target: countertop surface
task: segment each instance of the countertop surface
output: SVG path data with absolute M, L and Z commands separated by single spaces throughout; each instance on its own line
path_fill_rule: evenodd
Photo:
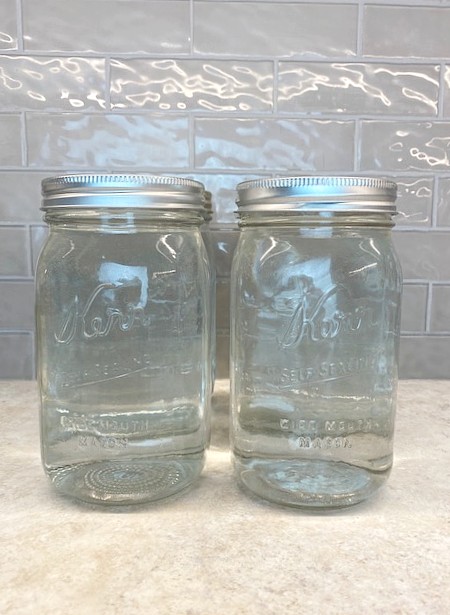
M 40 466 L 37 387 L 33 381 L 0 382 L 0 614 L 107 615 L 135 613 L 187 615 L 340 614 L 448 615 L 450 611 L 450 381 L 402 381 L 400 385 L 396 432 L 394 468 L 385 488 L 371 501 L 339 513 L 315 514 L 284 509 L 248 496 L 234 482 L 228 448 L 228 399 L 225 382 L 220 382 L 214 397 L 212 443 L 202 477 L 190 492 L 156 505 L 108 509 L 75 503 L 53 492 Z

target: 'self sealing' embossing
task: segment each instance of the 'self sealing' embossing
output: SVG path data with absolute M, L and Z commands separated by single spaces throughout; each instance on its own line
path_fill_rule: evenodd
M 309 293 L 305 293 L 292 315 L 284 333 L 278 341 L 282 347 L 287 348 L 292 347 L 300 343 L 305 339 L 314 342 L 327 339 L 333 339 L 343 332 L 351 333 L 359 331 L 363 325 L 370 327 L 376 326 L 372 308 L 358 306 L 352 311 L 345 312 L 336 309 L 328 318 L 322 315 L 327 302 L 339 291 L 339 285 L 334 285 L 320 296 L 312 306 L 308 306 L 308 300 Z

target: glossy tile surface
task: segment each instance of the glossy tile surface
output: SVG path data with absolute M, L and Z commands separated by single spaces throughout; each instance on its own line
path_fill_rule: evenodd
M 0 4 L 0 50 L 14 50 L 18 47 L 17 24 L 17 17 L 16 4 L 15 0 L 3 0 Z
M 410 280 L 430 280 L 441 281 L 450 280 L 450 232 L 445 232 L 441 231 L 432 233 L 424 232 L 411 231 L 409 232 L 396 232 L 394 235 L 394 242 L 399 254 L 402 266 L 404 278 Z
M 190 35 L 189 14 L 189 0 L 162 0 L 158 1 L 146 0 L 88 0 L 72 0 L 68 3 L 57 0 L 22 0 L 24 41 L 25 49 L 32 51 L 37 50 L 69 52 L 158 53 L 179 54 L 188 52 Z M 49 27 L 49 16 L 51 16 L 51 27 Z
M 437 224 L 446 227 L 450 227 L 450 178 L 444 177 L 439 179 L 438 187 L 437 192 Z
M 450 334 L 450 285 L 436 285 L 435 283 L 432 287 L 432 297 L 430 323 L 430 330 L 434 333 L 443 333 Z
M 40 183 L 43 178 L 55 174 L 49 171 L 41 173 L 27 171 L 23 170 L 18 172 L 10 172 L 6 171 L 0 172 L 0 222 L 18 222 L 22 223 L 36 221 L 42 221 L 42 213 L 40 210 Z M 23 246 L 24 251 L 27 246 Z
M 33 339 L 31 333 L 8 333 L 0 332 L 0 366 L 1 374 L 3 379 L 30 379 L 35 377 L 33 365 L 34 350 L 33 345 Z
M 9 114 L 0 114 L 0 165 L 9 166 L 22 165 L 22 134 L 21 119 L 18 114 Z
M 418 285 L 405 284 L 403 287 L 401 326 L 402 333 L 417 333 L 424 332 L 426 328 L 426 313 L 428 293 L 428 286 L 424 284 Z
M 22 246 L 26 246 L 28 241 L 28 229 L 25 227 L 6 227 L 0 227 L 0 276 L 27 276 L 31 274 L 29 263 L 29 256 Z
M 336 5 L 317 2 L 258 2 L 206 2 L 196 1 L 194 5 L 194 50 L 197 54 L 220 55 L 265 56 L 284 57 L 313 55 L 322 57 L 337 56 L 353 56 L 356 52 L 357 6 L 349 4 Z
M 415 122 L 401 121 L 369 121 L 362 121 L 361 134 L 361 146 L 360 169 L 364 171 L 376 171 L 381 170 L 386 172 L 419 170 L 424 171 L 450 171 L 450 122 L 419 121 Z
M 66 111 L 71 110 L 89 110 L 105 108 L 105 59 L 65 57 L 58 58 L 44 57 L 9 56 L 2 55 L 0 59 L 0 97 L 5 99 L 4 109 L 13 110 L 37 110 L 41 109 Z
M 278 74 L 278 110 L 284 112 L 312 113 L 399 114 L 414 114 L 437 115 L 439 84 L 439 67 L 435 65 L 348 63 L 316 63 L 280 62 Z
M 369 4 L 365 8 L 363 37 L 364 43 L 364 54 L 376 56 L 415 58 L 450 57 L 450 39 L 448 35 L 450 27 L 450 6 L 394 6 Z
M 27 330 L 31 330 L 34 326 L 34 283 L 29 281 L 0 281 L 0 329 Z
M 44 114 L 28 114 L 27 119 L 28 159 L 29 167 L 40 167 L 44 166 L 78 168 L 155 168 L 162 169 L 166 166 L 170 168 L 179 168 L 188 165 L 188 147 L 187 120 L 182 117 L 174 117 L 134 115 L 95 115 L 73 114 L 50 115 Z
M 448 348 L 450 366 L 450 330 L 445 328 L 447 290 L 450 280 L 450 0 L 334 0 L 313 2 L 280 0 L 0 0 L 0 337 L 14 355 L 6 369 L 0 346 L 0 377 L 33 373 L 33 321 L 29 306 L 37 257 L 47 233 L 40 208 L 40 181 L 45 177 L 68 172 L 146 172 L 200 179 L 212 193 L 214 214 L 212 229 L 218 281 L 218 364 L 221 377 L 228 376 L 229 315 L 227 308 L 231 263 L 237 240 L 236 185 L 247 179 L 299 174 L 370 175 L 394 177 L 398 184 L 395 242 L 405 275 L 402 328 L 406 346 L 401 355 L 402 376 L 420 375 L 420 360 L 424 362 L 423 375 L 442 374 Z
M 416 178 L 394 177 L 398 187 L 397 208 L 399 213 L 395 218 L 395 224 L 400 227 L 430 227 L 432 223 L 432 215 L 434 183 L 433 178 Z
M 239 169 L 254 169 L 255 171 L 274 170 L 286 171 L 296 169 L 300 172 L 315 171 L 337 171 L 351 168 L 353 163 L 354 123 L 349 122 L 309 120 L 235 119 L 197 119 L 195 129 L 195 163 L 198 168 Z
M 218 112 L 270 112 L 273 107 L 273 64 L 269 62 L 255 62 L 183 60 L 168 59 L 160 60 L 113 60 L 111 62 L 111 102 L 113 108 L 143 108 L 164 111 L 179 111 L 190 110 Z

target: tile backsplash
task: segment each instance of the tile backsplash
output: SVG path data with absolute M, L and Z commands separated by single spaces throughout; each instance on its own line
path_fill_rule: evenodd
M 30 378 L 34 376 L 33 280 L 37 256 L 47 233 L 39 209 L 41 178 L 59 173 L 95 170 L 102 172 L 144 171 L 198 178 L 213 194 L 217 284 L 218 375 L 227 374 L 229 276 L 231 259 L 237 236 L 234 213 L 235 184 L 249 178 L 299 173 L 366 174 L 395 177 L 399 184 L 399 210 L 395 239 L 405 277 L 402 325 L 401 376 L 450 378 L 450 36 L 450 1 L 341 1 L 317 2 L 189 0 L 2 0 L 0 7 L 0 378 Z

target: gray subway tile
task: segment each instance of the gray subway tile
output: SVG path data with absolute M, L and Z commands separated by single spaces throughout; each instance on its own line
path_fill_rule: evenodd
M 418 280 L 441 281 L 450 280 L 450 232 L 436 231 L 401 231 L 394 233 L 394 241 L 400 260 L 402 266 L 404 279 L 409 280 Z
M 216 377 L 224 379 L 225 378 L 229 378 L 229 353 L 230 339 L 228 335 L 222 334 L 218 334 L 216 340 Z
M 439 65 L 410 64 L 338 63 L 281 62 L 279 67 L 278 76 L 278 110 L 282 112 L 317 113 L 328 113 L 381 114 L 385 115 L 398 114 L 414 114 L 435 116 L 437 112 L 439 89 Z
M 164 111 L 196 110 L 218 112 L 222 111 L 257 112 L 271 111 L 273 104 L 273 62 L 250 62 L 218 60 L 155 59 L 111 60 L 111 102 L 113 108 L 143 108 Z
M 216 331 L 222 335 L 229 335 L 230 323 L 230 279 L 218 278 L 216 286 Z
M 0 379 L 32 379 L 34 376 L 33 361 L 33 341 L 31 333 L 0 333 Z
M 10 227 L 0 227 L 0 276 L 26 276 L 30 275 L 29 258 L 29 235 L 26 227 Z
M 124 168 L 135 167 L 144 168 L 185 167 L 188 163 L 188 123 L 186 118 L 161 116 L 112 114 L 101 115 L 91 114 L 57 114 L 29 113 L 27 117 L 28 158 L 30 167 L 47 166 L 77 168 Z
M 292 175 L 294 168 L 300 172 L 319 171 L 347 171 L 353 167 L 354 123 L 350 121 L 343 122 L 335 121 L 300 119 L 230 119 L 200 118 L 196 120 L 195 141 L 195 161 L 198 169 L 233 169 L 246 170 L 253 169 L 262 171 L 273 170 L 289 171 Z
M 444 66 L 443 81 L 442 85 L 443 89 L 443 114 L 445 118 L 450 117 L 450 65 Z
M 48 233 L 48 227 L 41 225 L 31 226 L 31 250 L 33 270 L 33 275 L 35 272 L 38 259 L 40 253 L 47 237 Z
M 20 116 L 17 114 L 0 114 L 0 165 L 9 166 L 20 166 L 22 163 L 22 133 Z
M 237 210 L 236 200 L 237 196 L 236 189 L 237 184 L 241 182 L 266 176 L 262 175 L 256 176 L 254 173 L 240 174 L 208 173 L 210 174 L 195 173 L 195 178 L 202 182 L 212 194 L 212 204 L 215 224 L 229 224 L 237 222 L 236 210 Z
M 73 0 L 69 2 L 61 2 L 57 0 L 22 0 L 23 16 L 24 43 L 27 50 L 57 51 L 63 52 L 160 53 L 180 54 L 190 52 L 190 33 L 189 0 L 170 1 L 130 0 L 125 2 L 120 0 L 92 0 L 88 3 L 84 0 Z M 51 28 L 49 24 L 49 16 L 51 16 Z
M 320 57 L 341 56 L 354 56 L 356 52 L 356 38 L 358 14 L 357 6 L 348 4 L 334 4 L 303 2 L 261 2 L 257 4 L 250 2 L 224 2 L 196 1 L 194 5 L 194 51 L 199 54 L 216 56 L 223 55 L 286 57 L 315 55 Z
M 360 169 L 364 171 L 375 171 L 382 170 L 387 172 L 419 170 L 424 171 L 450 170 L 450 122 L 434 121 L 422 121 L 418 122 L 406 121 L 387 121 L 367 120 L 362 122 L 361 133 L 361 146 Z
M 439 226 L 450 226 L 450 178 L 439 178 L 437 193 L 437 222 Z
M 0 5 L 0 50 L 14 50 L 18 48 L 17 25 L 17 21 L 16 17 L 17 13 L 16 8 L 16 0 L 1 0 Z
M 32 330 L 34 326 L 34 283 L 30 282 L 0 281 L 0 329 L 9 329 Z
M 105 107 L 105 60 L 96 58 L 59 57 L 55 58 L 50 57 L 0 56 L 0 96 L 3 100 L 2 108 L 6 110 L 75 110 L 79 111 L 84 110 L 101 109 Z
M 23 170 L 25 171 L 14 172 L 0 171 L 0 222 L 30 222 L 42 220 L 42 212 L 40 212 L 40 190 L 41 180 L 52 173 L 40 173 Z
M 425 378 L 450 379 L 450 336 L 402 336 L 400 343 L 400 353 L 399 370 L 401 378 Z
M 433 333 L 450 333 L 450 285 L 432 285 L 432 296 L 430 320 L 430 331 Z
M 232 261 L 239 237 L 239 230 L 236 228 L 231 228 L 227 229 L 223 228 L 212 231 L 211 235 L 214 252 L 214 259 L 218 281 L 222 278 L 226 280 L 229 279 L 231 270 Z
M 432 222 L 433 184 L 433 178 L 422 177 L 420 178 L 415 178 L 395 177 L 398 187 L 398 193 L 397 204 L 398 214 L 395 218 L 396 225 L 403 227 L 413 226 L 416 227 L 430 227 Z
M 416 333 L 424 332 L 426 327 L 426 311 L 428 292 L 428 287 L 426 284 L 420 285 L 412 285 L 404 284 L 403 289 L 401 320 L 401 332 Z
M 363 36 L 364 44 L 363 50 L 366 55 L 376 56 L 415 58 L 443 58 L 450 57 L 450 38 L 448 34 L 450 27 L 450 7 L 416 6 L 399 6 L 377 5 L 373 4 L 365 7 Z

